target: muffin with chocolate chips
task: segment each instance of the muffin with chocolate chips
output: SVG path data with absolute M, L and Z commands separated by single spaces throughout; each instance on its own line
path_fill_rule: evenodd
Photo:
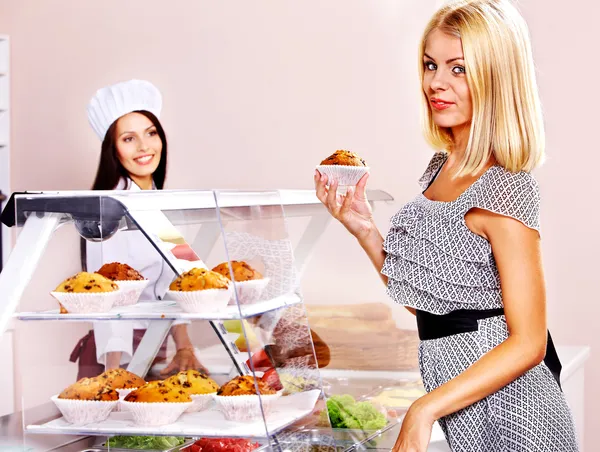
M 280 395 L 265 382 L 250 375 L 242 375 L 234 378 L 222 386 L 215 397 L 215 401 L 219 410 L 223 413 L 226 419 L 240 422 L 253 421 L 261 418 L 263 412 L 268 415 L 274 403 Z
M 127 395 L 121 403 L 123 408 L 132 414 L 134 422 L 139 425 L 150 426 L 156 426 L 169 424 L 175 422 L 186 410 L 192 406 L 192 400 L 189 395 L 181 386 L 177 386 L 165 380 L 149 382 Z
M 61 307 L 61 312 L 72 313 L 100 313 L 109 311 L 121 295 L 120 289 L 118 285 L 101 275 L 96 273 L 80 272 L 62 282 L 51 294 L 58 300 Z
M 332 165 L 355 166 L 367 167 L 366 161 L 359 156 L 355 153 L 350 151 L 344 150 L 337 150 L 331 155 L 322 161 L 319 165 Z
M 207 409 L 213 404 L 213 394 L 216 394 L 219 388 L 218 384 L 212 379 L 196 370 L 181 371 L 164 381 L 171 384 L 176 388 L 179 388 L 187 393 L 194 404 L 188 408 L 186 412 L 195 412 Z
M 170 285 L 168 295 L 178 303 L 184 311 L 192 313 L 210 313 L 220 311 L 226 307 L 231 295 L 232 290 L 230 285 L 230 281 L 224 276 L 218 273 L 202 268 L 194 268 L 177 277 Z
M 132 305 L 137 303 L 142 293 L 150 282 L 145 278 L 135 269 L 127 264 L 116 262 L 111 262 L 104 265 L 96 272 L 116 283 L 122 291 L 122 296 L 115 304 L 115 306 L 125 306 Z
M 69 386 L 58 395 L 51 398 L 67 422 L 74 424 L 85 424 L 104 421 L 118 404 L 118 394 L 112 387 L 96 377 L 93 378 L 84 378 Z
M 317 167 L 317 169 L 321 175 L 327 175 L 329 185 L 333 180 L 337 181 L 340 186 L 355 186 L 361 178 L 369 171 L 366 161 L 354 152 L 343 150 L 337 150 L 331 155 L 324 159 Z
M 118 290 L 118 285 L 101 275 L 97 273 L 80 272 L 62 282 L 55 290 L 55 292 L 76 293 L 84 293 L 109 292 Z

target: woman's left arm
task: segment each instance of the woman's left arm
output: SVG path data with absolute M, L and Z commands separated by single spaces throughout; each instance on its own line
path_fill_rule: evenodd
M 507 339 L 488 352 L 461 374 L 417 400 L 407 413 L 397 445 L 402 443 L 403 433 L 407 440 L 430 435 L 431 426 L 435 420 L 460 410 L 494 393 L 537 365 L 544 359 L 547 339 L 545 282 L 543 275 L 539 233 L 515 219 L 480 209 L 473 209 L 464 217 L 470 229 L 490 242 L 499 273 L 505 313 L 509 335 Z M 395 450 L 414 450 L 401 448 Z

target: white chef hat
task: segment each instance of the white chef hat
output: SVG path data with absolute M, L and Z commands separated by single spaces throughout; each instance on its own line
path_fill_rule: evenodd
M 160 92 L 152 83 L 142 80 L 131 80 L 105 87 L 97 91 L 87 107 L 88 119 L 93 129 L 100 139 L 104 140 L 107 131 L 111 124 L 119 118 L 134 111 L 144 110 L 152 113 L 159 119 L 162 106 L 162 97 Z

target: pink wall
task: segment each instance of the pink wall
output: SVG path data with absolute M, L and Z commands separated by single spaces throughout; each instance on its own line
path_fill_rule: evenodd
M 436 2 L 416 0 L 265 2 L 231 2 L 138 0 L 93 2 L 0 0 L 0 33 L 10 34 L 12 50 L 12 190 L 87 188 L 92 182 L 100 145 L 87 123 L 84 106 L 97 87 L 128 78 L 145 78 L 154 82 L 164 94 L 163 122 L 170 139 L 171 159 L 169 181 L 170 188 L 311 188 L 313 166 L 336 148 L 350 148 L 362 154 L 372 166 L 372 187 L 388 190 L 398 202 L 378 209 L 377 217 L 383 230 L 391 214 L 418 189 L 415 182 L 429 157 L 418 128 L 417 39 Z M 600 309 L 596 303 L 598 236 L 599 217 L 593 213 L 597 166 L 596 147 L 588 132 L 595 124 L 594 82 L 598 68 L 594 18 L 600 13 L 600 6 L 590 0 L 574 0 L 569 7 L 552 9 L 542 0 L 521 0 L 520 5 L 530 23 L 548 131 L 548 163 L 537 173 L 543 190 L 544 250 L 549 293 L 549 323 L 558 344 L 600 346 L 595 330 Z M 345 302 L 384 301 L 384 292 L 368 262 L 339 226 L 330 226 L 303 284 L 307 299 Z M 587 431 L 598 422 L 594 408 L 600 401 L 600 393 L 594 383 L 600 376 L 600 362 L 592 356 L 587 373 Z M 337 284 L 316 286 L 319 273 L 336 268 Z M 64 261 L 64 267 L 48 265 L 57 273 L 44 279 L 59 280 L 71 264 Z M 64 360 L 64 350 L 38 359 Z M 31 288 L 45 294 L 48 290 L 40 284 Z M 409 321 L 396 310 L 402 322 Z

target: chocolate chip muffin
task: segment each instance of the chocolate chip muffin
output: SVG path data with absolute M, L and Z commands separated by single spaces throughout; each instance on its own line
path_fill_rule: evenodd
M 219 273 L 201 268 L 193 268 L 176 278 L 169 287 L 171 291 L 197 291 L 211 289 L 228 289 L 229 285 L 229 280 Z
M 233 274 L 235 282 L 241 282 L 245 281 L 261 279 L 263 278 L 262 274 L 243 261 L 231 261 L 231 266 L 233 270 Z M 222 275 L 231 280 L 231 272 L 230 267 L 228 262 L 223 262 L 211 270 Z
M 99 274 L 113 281 L 140 281 L 145 279 L 139 272 L 127 264 L 120 263 L 116 262 L 112 262 L 103 265 L 97 272 Z
M 123 369 L 110 369 L 101 374 L 96 378 L 100 381 L 114 389 L 125 389 L 138 388 L 146 384 L 145 380 L 135 374 Z
M 119 399 L 118 393 L 110 386 L 96 377 L 92 378 L 84 378 L 71 385 L 59 394 L 58 398 L 62 399 L 96 401 L 115 401 Z
M 331 165 L 354 166 L 361 166 L 366 167 L 367 165 L 366 161 L 353 152 L 345 150 L 336 150 L 334 154 L 331 155 L 321 162 L 320 165 Z
M 171 384 L 175 387 L 181 389 L 190 395 L 215 393 L 219 388 L 216 382 L 210 378 L 196 370 L 188 370 L 186 371 L 182 371 L 168 378 L 166 382 Z
M 223 396 L 250 395 L 257 395 L 255 381 L 258 383 L 258 387 L 260 394 L 267 395 L 276 394 L 276 391 L 269 386 L 264 382 L 260 380 L 255 380 L 254 377 L 247 375 L 236 377 L 221 387 L 216 395 Z
M 148 383 L 141 387 L 133 391 L 125 397 L 124 401 L 131 402 L 156 403 L 172 403 L 191 402 L 191 399 L 188 394 L 183 388 L 175 386 L 169 382 L 165 381 L 156 381 Z
M 55 292 L 76 293 L 112 292 L 119 289 L 118 285 L 101 275 L 97 273 L 80 272 L 64 281 L 55 289 Z

